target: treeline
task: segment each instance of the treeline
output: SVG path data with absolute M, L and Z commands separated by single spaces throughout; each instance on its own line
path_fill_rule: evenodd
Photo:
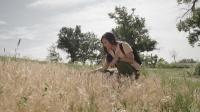
M 99 63 L 104 55 L 103 50 L 103 48 L 100 42 L 100 41 L 95 34 L 91 32 L 87 32 L 85 33 L 81 31 L 81 26 L 77 24 L 75 28 L 67 27 L 65 26 L 61 28 L 58 35 L 58 39 L 56 43 L 56 45 L 51 46 L 49 50 L 49 52 L 48 59 L 55 62 L 60 60 L 60 56 L 59 55 L 56 51 L 57 48 L 60 49 L 68 54 L 67 59 L 70 59 L 70 62 L 75 63 L 73 62 L 77 62 L 86 63 L 84 62 L 89 61 L 92 63 Z M 135 9 L 132 9 L 132 12 L 129 14 L 126 7 L 116 7 L 114 11 L 115 12 L 108 13 L 108 16 L 116 23 L 116 27 L 109 30 L 117 37 L 117 40 L 124 41 L 128 42 L 131 46 L 135 48 L 140 53 L 146 51 L 151 51 L 155 49 L 156 47 L 157 41 L 150 38 L 148 31 L 145 26 L 145 19 L 136 15 L 135 14 Z
M 170 63 L 165 60 L 166 59 L 160 58 L 156 55 L 152 55 L 152 54 L 150 55 L 141 55 L 143 64 L 143 66 L 151 68 L 190 68 L 195 66 L 199 61 L 192 59 L 182 59 L 176 62 L 172 62 Z

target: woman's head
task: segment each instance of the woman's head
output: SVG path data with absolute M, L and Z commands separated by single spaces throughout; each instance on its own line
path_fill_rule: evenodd
M 117 45 L 117 43 L 115 37 L 112 33 L 108 32 L 107 32 L 102 36 L 101 41 L 101 42 L 106 49 L 111 49 L 113 45 Z

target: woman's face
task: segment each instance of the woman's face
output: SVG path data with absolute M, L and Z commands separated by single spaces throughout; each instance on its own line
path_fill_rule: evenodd
M 104 38 L 102 38 L 102 42 L 103 46 L 107 48 L 108 50 L 112 49 L 112 44 L 110 44 L 108 40 Z

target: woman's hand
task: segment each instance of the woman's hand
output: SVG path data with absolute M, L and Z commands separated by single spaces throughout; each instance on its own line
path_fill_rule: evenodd
M 102 72 L 106 70 L 102 67 L 100 68 L 98 68 L 94 70 L 90 71 L 90 73 L 95 73 L 99 71 L 100 72 Z
M 118 56 L 115 56 L 111 63 L 110 62 L 109 66 L 113 66 L 118 62 L 119 58 Z

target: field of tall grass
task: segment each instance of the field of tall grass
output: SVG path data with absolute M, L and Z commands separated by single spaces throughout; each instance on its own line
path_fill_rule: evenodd
M 0 112 L 200 112 L 200 82 L 198 77 L 193 77 L 189 74 L 191 69 L 153 69 L 143 68 L 141 72 L 141 76 L 139 80 L 135 80 L 133 81 L 126 77 L 122 77 L 118 83 L 116 76 L 110 76 L 107 74 L 97 73 L 93 74 L 89 72 L 93 67 L 48 63 L 42 63 L 30 61 L 16 61 L 0 60 Z

